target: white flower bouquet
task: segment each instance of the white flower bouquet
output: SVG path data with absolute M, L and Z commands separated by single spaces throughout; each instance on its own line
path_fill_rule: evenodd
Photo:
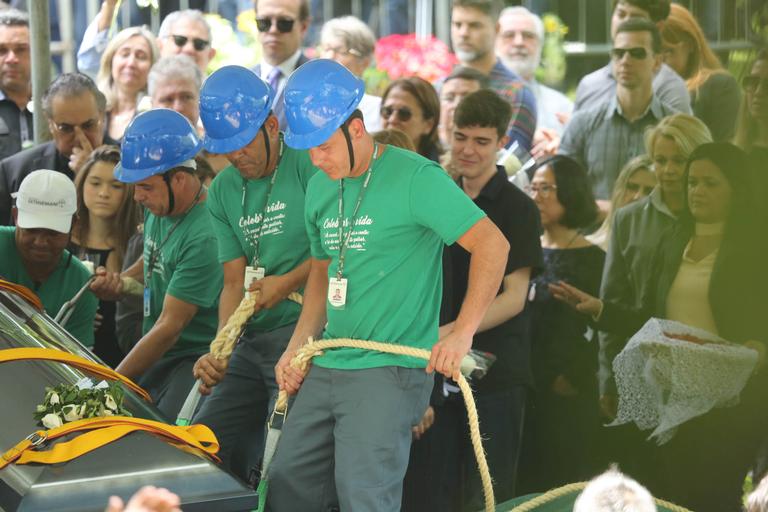
M 37 405 L 34 417 L 38 423 L 48 429 L 56 428 L 66 423 L 88 418 L 120 415 L 125 416 L 132 416 L 123 406 L 124 392 L 119 382 L 108 383 L 104 381 L 95 386 L 86 378 L 74 385 L 63 384 L 53 387 L 46 387 L 46 393 L 42 404 Z

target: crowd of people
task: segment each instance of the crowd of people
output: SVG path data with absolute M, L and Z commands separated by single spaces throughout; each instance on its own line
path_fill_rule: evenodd
M 204 398 L 192 421 L 209 426 L 220 440 L 222 465 L 250 483 L 269 477 L 268 510 L 480 510 L 484 494 L 468 433 L 467 414 L 456 382 L 463 357 L 469 353 L 490 366 L 470 379 L 497 501 L 590 479 L 615 463 L 641 485 L 612 469 L 592 482 L 576 503 L 576 511 L 655 510 L 650 493 L 696 511 L 741 511 L 744 479 L 750 471 L 757 490 L 748 510 L 766 510 L 767 483 L 757 484 L 768 468 L 768 412 L 762 403 L 768 389 L 764 364 L 768 340 L 768 276 L 762 260 L 768 240 L 759 227 L 768 217 L 768 176 L 761 158 L 768 153 L 768 51 L 756 51 L 739 81 L 724 68 L 690 10 L 667 0 L 613 0 L 608 64 L 581 78 L 574 100 L 536 80 L 545 35 L 541 17 L 521 6 L 503 8 L 498 0 L 452 0 L 450 41 L 460 64 L 434 84 L 416 76 L 397 78 L 379 97 L 366 93 L 362 75 L 372 62 L 377 39 L 366 23 L 349 15 L 327 21 L 320 30 L 318 58 L 310 60 L 301 45 L 311 22 L 309 0 L 254 0 L 263 59 L 254 69 L 233 65 L 210 69 L 216 50 L 210 27 L 199 10 L 175 11 L 164 18 L 157 36 L 141 26 L 110 33 L 116 2 L 106 0 L 86 32 L 78 54 L 78 71 L 57 76 L 42 95 L 43 112 L 31 113 L 29 17 L 13 8 L 0 13 L 0 277 L 33 289 L 51 317 L 84 287 L 88 288 L 63 326 L 104 362 L 144 387 L 170 422 L 197 381 Z M 681 322 L 756 351 L 758 362 L 736 405 L 713 409 L 681 426 L 670 441 L 659 445 L 634 425 L 612 426 L 619 401 L 613 362 L 635 332 L 653 317 Z M 314 359 L 307 374 L 289 363 L 309 337 L 373 340 L 431 351 L 429 361 L 353 348 L 330 349 Z M 279 389 L 296 396 L 268 475 L 260 473 L 267 420 Z M 229 360 L 208 354 L 210 344 L 247 294 L 255 299 L 254 310 Z M 52 141 L 33 145 L 33 114 L 46 117 Z M 178 505 L 166 492 L 149 489 L 150 500 Z

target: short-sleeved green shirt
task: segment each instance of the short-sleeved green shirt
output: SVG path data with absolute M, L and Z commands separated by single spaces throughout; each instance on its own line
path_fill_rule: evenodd
M 28 287 L 38 295 L 47 314 L 53 318 L 65 302 L 73 298 L 88 280 L 91 274 L 83 264 L 66 250 L 62 253 L 59 263 L 52 274 L 42 284 L 36 285 L 25 269 L 15 242 L 15 227 L 0 226 L 0 272 L 0 276 L 9 281 Z M 82 295 L 65 327 L 75 338 L 88 347 L 92 347 L 94 343 L 94 320 L 98 305 L 98 299 L 88 290 Z
M 216 334 L 218 323 L 218 300 L 223 282 L 223 270 L 216 257 L 215 238 L 212 225 L 204 204 L 198 203 L 183 217 L 157 217 L 146 210 L 145 215 L 143 263 L 144 267 L 144 283 L 149 286 L 150 302 L 149 315 L 145 315 L 143 321 L 143 334 L 147 333 L 156 322 L 162 311 L 166 293 L 180 300 L 197 306 L 199 310 L 181 333 L 177 342 L 163 357 L 205 353 Z M 153 252 L 155 253 L 151 276 L 149 267 Z M 176 223 L 175 228 L 166 241 L 166 236 Z
M 346 304 L 342 309 L 333 308 L 326 299 L 328 322 L 324 338 L 352 338 L 395 343 L 430 350 L 438 338 L 438 315 L 441 301 L 443 244 L 453 244 L 485 215 L 448 176 L 439 166 L 415 153 L 388 146 L 373 165 L 370 182 L 356 218 L 345 257 L 344 276 L 348 281 Z M 329 278 L 336 276 L 339 252 L 338 211 L 338 183 L 320 171 L 310 180 L 306 203 L 306 221 L 313 258 L 330 259 Z M 338 369 L 363 369 L 390 365 L 417 368 L 426 367 L 426 361 L 375 352 L 345 348 L 329 351 L 312 361 L 319 366 Z M 343 179 L 345 235 L 365 178 L 364 174 L 358 177 Z
M 311 164 L 307 151 L 294 151 L 286 146 L 274 177 L 275 181 L 269 199 L 269 204 L 265 206 L 272 175 L 258 179 L 244 179 L 235 167 L 229 166 L 217 175 L 210 187 L 207 205 L 218 243 L 218 259 L 222 264 L 244 256 L 249 264 L 253 264 L 256 240 L 261 232 L 262 238 L 258 245 L 260 266 L 265 268 L 266 275 L 282 275 L 292 270 L 309 258 L 309 244 L 304 223 L 304 202 L 308 182 L 318 169 Z M 270 309 L 264 309 L 250 319 L 249 328 L 262 332 L 270 331 L 296 322 L 301 309 L 300 305 L 288 300 L 284 300 Z M 265 218 L 261 220 L 262 210 Z

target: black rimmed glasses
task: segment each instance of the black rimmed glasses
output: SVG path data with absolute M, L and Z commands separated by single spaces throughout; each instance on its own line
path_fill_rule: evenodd
M 291 18 L 273 18 L 263 17 L 261 18 L 256 18 L 257 29 L 262 33 L 267 32 L 271 29 L 273 22 L 276 23 L 277 30 L 282 33 L 288 33 L 292 31 L 296 20 Z
M 186 36 L 178 35 L 170 35 L 174 42 L 179 48 L 183 48 L 187 43 L 191 39 L 194 49 L 199 52 L 202 51 L 209 46 L 210 42 L 206 40 L 199 38 L 190 38 Z
M 52 124 L 56 130 L 62 134 L 66 135 L 70 135 L 74 134 L 77 127 L 79 127 L 82 131 L 87 132 L 93 132 L 99 129 L 101 123 L 100 119 L 90 119 L 79 125 L 74 125 L 66 123 L 57 123 L 52 121 Z
M 632 48 L 615 48 L 611 49 L 611 55 L 613 59 L 617 60 L 621 60 L 625 54 L 629 54 L 630 57 L 636 60 L 643 60 L 648 57 L 648 52 L 645 48 L 641 47 L 636 47 Z
M 410 120 L 413 116 L 413 112 L 407 107 L 396 108 L 389 106 L 383 106 L 380 110 L 381 117 L 385 119 L 389 119 L 395 112 L 398 120 L 402 122 L 406 122 Z

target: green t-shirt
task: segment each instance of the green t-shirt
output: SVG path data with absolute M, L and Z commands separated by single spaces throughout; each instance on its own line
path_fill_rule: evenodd
M 218 259 L 222 264 L 244 256 L 250 266 L 254 259 L 255 243 L 261 231 L 263 238 L 259 243 L 259 260 L 268 275 L 282 275 L 292 270 L 309 258 L 309 244 L 304 223 L 304 202 L 308 182 L 318 169 L 311 164 L 307 151 L 298 151 L 285 147 L 269 199 L 269 205 L 265 205 L 272 175 L 259 179 L 244 180 L 235 167 L 229 166 L 218 174 L 211 185 L 207 203 L 218 244 Z M 292 301 L 284 300 L 270 309 L 264 309 L 250 319 L 249 327 L 263 333 L 296 322 L 302 306 Z M 265 220 L 261 221 L 262 211 L 265 211 Z
M 374 163 L 370 182 L 356 218 L 345 257 L 344 277 L 348 279 L 346 305 L 341 309 L 333 308 L 326 299 L 328 321 L 324 338 L 352 338 L 395 343 L 430 350 L 438 338 L 438 315 L 441 301 L 442 277 L 441 256 L 444 244 L 452 244 L 485 215 L 438 165 L 412 152 L 389 146 Z M 320 171 L 310 180 L 306 203 L 306 221 L 313 258 L 330 259 L 329 278 L 336 276 L 339 252 L 338 231 L 338 183 Z M 312 361 L 319 366 L 340 369 L 359 369 L 393 365 L 416 368 L 426 367 L 425 360 L 347 348 L 330 351 Z M 365 178 L 365 173 L 359 177 L 344 179 L 344 223 L 349 223 Z
M 59 263 L 52 274 L 41 285 L 36 285 L 26 271 L 16 247 L 15 238 L 15 227 L 0 225 L 0 276 L 9 281 L 29 288 L 37 294 L 41 301 L 47 314 L 53 318 L 58 312 L 63 304 L 74 297 L 89 278 L 91 274 L 81 262 L 67 251 L 63 251 Z M 73 312 L 66 325 L 66 330 L 87 347 L 92 347 L 94 343 L 94 320 L 98 305 L 98 299 L 90 291 L 86 291 L 78 301 Z
M 216 258 L 213 228 L 204 204 L 197 203 L 185 217 L 157 217 L 145 210 L 144 243 L 144 281 L 149 287 L 150 300 L 149 315 L 145 315 L 143 321 L 143 334 L 147 333 L 156 322 L 162 311 L 166 294 L 198 307 L 198 311 L 182 332 L 174 346 L 163 357 L 205 353 L 216 334 L 218 322 L 217 305 L 223 282 L 223 270 Z M 156 252 L 151 275 L 149 267 L 153 252 Z M 172 233 L 165 239 L 171 229 Z

